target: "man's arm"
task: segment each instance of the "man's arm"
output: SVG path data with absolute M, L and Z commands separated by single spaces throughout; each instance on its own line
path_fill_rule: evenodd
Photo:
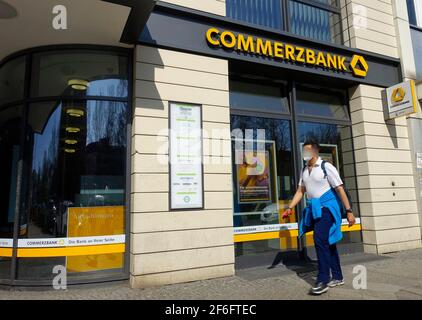
M 346 209 L 350 209 L 351 207 L 347 196 L 342 184 L 341 186 L 337 186 L 335 189 L 341 200 L 343 204 Z M 349 223 L 349 227 L 353 226 L 354 225 L 356 221 L 354 216 L 352 212 L 347 212 L 347 219 Z
M 297 190 L 287 209 L 283 212 L 283 216 L 282 216 L 285 220 L 291 213 L 292 215 L 292 210 L 301 200 L 306 190 L 304 186 L 302 185 L 300 185 Z
M 347 195 L 344 189 L 343 184 L 343 183 L 337 170 L 331 163 L 327 162 L 326 164 L 327 176 L 329 182 L 331 186 L 335 188 L 336 192 L 339 196 L 343 204 L 346 209 L 351 209 L 351 205 L 348 200 Z M 350 227 L 355 224 L 355 218 L 352 212 L 347 212 L 347 219 L 349 223 L 349 227 Z

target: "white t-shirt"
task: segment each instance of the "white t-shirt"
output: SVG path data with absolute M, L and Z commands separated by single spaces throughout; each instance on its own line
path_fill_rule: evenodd
M 313 167 L 310 174 L 308 168 L 302 170 L 300 179 L 299 186 L 305 186 L 308 199 L 315 198 L 319 198 L 332 187 L 337 187 L 343 184 L 343 183 L 337 170 L 332 164 L 327 161 L 325 163 L 325 167 L 327 175 L 327 178 L 324 178 L 324 173 L 321 167 L 322 160 L 319 156 Z

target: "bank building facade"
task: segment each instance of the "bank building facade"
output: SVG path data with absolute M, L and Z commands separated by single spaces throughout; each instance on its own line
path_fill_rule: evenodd
M 421 247 L 422 115 L 418 99 L 422 98 L 422 67 L 418 61 L 422 51 L 422 6 L 417 1 L 391 0 L 169 0 L 165 1 L 143 0 L 63 0 L 58 8 L 55 0 L 5 0 L 0 22 L 0 284 L 14 286 L 50 286 L 55 265 L 65 267 L 69 284 L 124 280 L 137 288 L 235 275 L 237 269 L 253 266 L 269 266 L 281 260 L 316 256 L 312 235 L 297 239 L 303 202 L 286 221 L 281 215 L 295 192 L 303 166 L 302 145 L 307 138 L 319 140 L 321 157 L 336 166 L 351 195 L 357 223 L 350 228 L 344 219 L 343 238 L 338 247 L 341 254 L 360 252 L 379 254 Z M 66 28 L 54 28 L 54 24 L 66 23 Z

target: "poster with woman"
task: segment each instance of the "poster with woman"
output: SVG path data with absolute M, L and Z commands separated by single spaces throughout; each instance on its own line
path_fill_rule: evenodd
M 272 200 L 271 184 L 270 161 L 270 154 L 268 150 L 264 151 L 258 151 L 238 151 L 243 153 L 243 163 L 237 164 L 237 183 L 238 199 L 239 203 L 270 203 Z

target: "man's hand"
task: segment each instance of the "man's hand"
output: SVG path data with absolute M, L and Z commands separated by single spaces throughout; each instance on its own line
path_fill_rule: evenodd
M 292 213 L 292 209 L 289 208 L 287 209 L 283 212 L 282 218 L 284 219 L 287 219 Z
M 352 212 L 348 212 L 347 215 L 347 220 L 349 223 L 349 227 L 353 226 L 356 222 L 356 220 Z

